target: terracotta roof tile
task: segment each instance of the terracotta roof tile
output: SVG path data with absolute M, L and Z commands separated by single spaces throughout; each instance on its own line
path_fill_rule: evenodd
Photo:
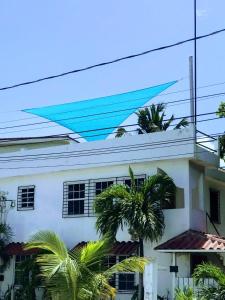
M 139 247 L 139 243 L 138 242 L 134 242 L 130 241 L 126 242 L 125 241 L 119 242 L 118 241 L 113 245 L 112 249 L 111 254 L 116 255 L 129 255 L 136 254 Z M 76 248 L 80 248 L 85 246 L 88 243 L 83 241 L 73 247 L 72 250 Z
M 217 251 L 225 251 L 225 237 L 223 237 L 207 233 L 205 233 L 193 230 L 189 230 L 167 241 L 156 247 L 155 246 L 155 250 L 167 250 L 167 252 L 176 250 L 201 250 L 205 251 L 210 250 Z
M 35 254 L 39 251 L 36 249 L 28 250 L 24 250 L 24 248 L 25 244 L 23 243 L 15 242 L 11 242 L 13 243 L 8 244 L 5 249 L 5 252 L 9 255 L 30 255 Z

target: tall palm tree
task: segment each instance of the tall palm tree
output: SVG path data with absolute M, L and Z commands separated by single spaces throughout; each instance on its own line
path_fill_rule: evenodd
M 36 260 L 40 268 L 40 271 L 51 299 L 54 300 L 63 300 L 67 299 L 74 300 L 86 300 L 109 299 L 114 298 L 115 294 L 115 289 L 109 285 L 109 279 L 117 272 L 144 272 L 144 267 L 148 260 L 144 258 L 134 257 L 126 259 L 119 263 L 107 269 L 104 265 L 105 258 L 109 255 L 112 246 L 111 239 L 107 237 L 99 241 L 87 243 L 84 247 L 78 248 L 68 251 L 64 243 L 55 233 L 48 231 L 40 231 L 31 238 L 25 248 L 28 249 L 37 248 L 48 252 L 38 255 Z
M 141 186 L 138 186 L 131 168 L 129 169 L 131 184 L 130 186 L 120 185 L 114 185 L 108 188 L 97 197 L 94 204 L 97 217 L 96 228 L 103 235 L 109 232 L 115 239 L 118 229 L 127 226 L 131 236 L 139 241 L 140 247 L 139 257 L 144 257 L 144 240 L 148 240 L 152 242 L 158 241 L 162 237 L 165 227 L 162 206 L 163 202 L 170 202 L 175 193 L 175 185 L 173 181 L 162 169 L 158 174 L 148 177 Z M 139 274 L 139 300 L 143 300 L 143 274 Z
M 210 263 L 204 263 L 199 265 L 195 268 L 195 270 L 193 276 L 196 280 L 196 284 L 200 284 L 201 286 L 200 293 L 204 300 L 224 300 L 225 298 L 225 275 L 224 271 L 220 268 Z M 203 280 L 207 278 L 215 279 L 216 285 L 206 286 L 205 287 L 204 282 Z
M 172 124 L 175 119 L 173 114 L 169 119 L 165 120 L 166 113 L 165 115 L 165 108 L 166 108 L 165 104 L 161 103 L 162 104 L 153 104 L 148 108 L 140 109 L 136 114 L 138 117 L 138 130 L 137 128 L 138 134 L 150 133 L 162 131 L 166 131 Z M 183 118 L 179 123 L 174 126 L 174 129 L 180 129 L 181 127 L 185 127 L 189 124 L 186 118 Z M 123 127 L 119 127 L 116 134 L 116 137 L 120 137 L 124 135 L 126 131 Z

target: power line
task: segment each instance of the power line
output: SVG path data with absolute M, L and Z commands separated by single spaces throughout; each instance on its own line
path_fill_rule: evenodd
M 89 150 L 85 150 L 80 153 L 80 151 L 67 151 L 61 152 L 55 153 L 57 152 L 29 155 L 0 157 L 0 162 L 4 163 L 31 161 L 55 159 L 71 158 L 88 156 L 106 154 L 113 154 L 127 152 L 131 152 L 136 151 L 141 149 L 144 150 L 151 150 L 164 148 L 165 146 L 171 148 L 174 144 L 179 143 L 179 146 L 184 146 L 192 143 L 196 138 L 183 138 L 181 139 L 166 141 L 158 141 L 160 142 L 142 144 L 123 146 L 119 146 L 110 148 L 93 149 Z M 207 143 L 212 141 L 212 139 L 208 140 L 204 140 L 203 142 L 197 142 L 200 143 Z M 210 149 L 212 152 L 216 152 L 216 150 Z M 181 141 L 188 142 L 182 144 Z
M 145 108 L 152 107 L 152 105 L 145 105 L 147 106 L 142 106 L 134 107 L 126 109 L 122 109 L 111 111 L 98 113 L 92 114 L 84 115 L 73 117 L 59 119 L 48 121 L 37 122 L 22 124 L 10 126 L 0 127 L 0 130 L 25 127 L 34 126 L 44 124 L 49 124 L 55 122 L 62 121 L 73 120 L 91 117 L 96 116 L 100 116 L 110 114 L 117 112 L 119 112 L 141 109 Z M 205 95 L 198 97 L 200 99 L 204 99 L 205 98 L 218 96 L 223 95 L 225 95 L 225 92 L 221 93 L 217 93 L 213 94 Z M 182 99 L 173 101 L 169 101 L 168 104 L 171 103 L 177 103 L 185 101 L 189 101 L 189 98 L 185 98 L 187 99 Z M 90 119 L 92 120 L 88 120 L 88 122 L 89 122 L 97 119 Z M 140 99 L 144 99 L 142 98 L 137 98 L 133 101 Z M 54 127 L 59 125 L 54 125 L 50 127 Z M 32 130 L 33 129 L 28 129 L 28 131 Z M 114 115 L 110 117 L 114 117 L 116 115 Z M 192 116 L 188 116 L 186 117 L 190 117 Z M 183 117 L 179 118 L 182 119 Z M 109 118 L 109 117 L 110 116 L 106 117 Z M 124 128 L 126 126 L 125 124 Z M 117 125 L 116 129 L 118 127 Z M 41 127 L 44 128 L 46 127 Z
M 10 85 L 5 87 L 1 87 L 0 90 L 1 91 L 7 90 L 19 87 L 33 84 L 44 81 L 61 77 L 66 76 L 72 74 L 81 72 L 108 65 L 120 62 L 126 60 L 135 58 L 141 56 L 146 55 L 153 52 L 160 51 L 174 47 L 182 45 L 186 43 L 198 40 L 212 36 L 216 35 L 225 31 L 225 28 L 222 28 L 222 29 L 203 35 L 188 39 L 164 46 L 159 47 L 141 52 L 136 54 L 134 54 L 127 56 L 122 57 L 108 61 L 96 64 L 81 68 L 65 72 L 58 74 L 40 78 L 35 80 L 28 81 L 16 84 Z
M 11 167 L 0 167 L 1 170 L 6 170 L 25 169 L 31 169 L 44 168 L 67 167 L 80 166 L 87 165 L 87 163 L 77 163 L 75 164 L 70 164 L 64 165 L 66 164 L 58 165 L 53 165 L 35 166 L 29 166 Z M 157 159 L 173 158 L 171 157 L 175 158 L 181 156 L 187 155 L 191 155 L 194 153 L 192 152 L 184 152 L 184 153 L 159 156 L 152 156 L 151 159 Z M 88 162 L 88 165 L 100 165 L 104 164 L 121 163 L 121 160 L 116 160 L 118 161 L 103 161 L 98 163 L 94 162 Z M 133 159 L 132 158 L 132 163 L 145 160 L 149 160 L 149 157 L 145 157 L 147 158 Z M 196 151 L 195 154 L 205 153 L 205 151 Z M 130 162 L 130 159 L 126 159 L 128 160 L 123 160 L 123 164 L 125 162 Z
M 161 103 L 167 105 L 165 106 L 170 107 L 178 105 L 182 105 L 191 100 L 189 99 L 191 98 L 184 98 L 186 99 L 173 100 L 175 101 L 161 102 Z M 136 98 L 124 101 L 120 101 L 109 104 L 105 104 L 105 106 L 111 106 L 122 103 L 135 101 L 138 100 L 145 99 L 149 99 L 149 97 L 139 97 L 141 98 Z M 9 123 L 33 119 L 37 119 L 40 117 L 36 116 L 25 118 L 20 118 L 12 120 L 6 121 L 0 121 L 0 125 L 2 123 Z M 217 97 L 223 95 L 225 95 L 225 93 L 215 93 L 213 94 L 205 95 L 198 97 L 198 101 L 201 101 L 208 98 Z M 78 111 L 83 109 L 77 109 L 75 110 L 70 110 L 49 114 L 48 115 L 48 116 L 55 115 L 59 115 L 73 112 Z M 197 89 L 204 88 L 225 84 L 225 82 L 220 82 L 222 83 L 217 83 L 200 87 Z M 182 90 L 174 92 L 166 93 L 158 95 L 157 97 L 162 96 L 168 95 L 176 93 L 183 91 L 188 91 L 188 89 L 184 90 Z M 150 105 L 136 107 L 132 108 L 132 109 L 139 109 L 147 107 L 151 107 L 155 104 L 148 104 Z M 102 107 L 100 105 L 98 106 L 89 107 L 89 109 L 98 107 Z M 100 115 L 109 113 L 112 111 L 108 111 L 110 112 L 100 113 L 102 114 Z M 76 116 L 78 117 L 75 118 L 80 118 L 81 116 Z M 88 118 L 91 115 L 87 115 Z M 82 116 L 83 117 L 87 117 L 86 116 Z M 54 121 L 50 121 L 48 122 L 52 122 Z M 131 108 L 129 109 L 126 110 L 130 110 Z M 21 112 L 20 110 L 17 111 Z M 0 112 L 0 113 L 4 113 L 2 112 Z
M 162 93 L 156 96 L 159 97 L 166 97 L 164 96 L 170 95 L 187 92 L 191 89 L 187 88 L 189 89 L 183 89 L 171 92 Z M 225 84 L 225 81 L 221 82 L 218 82 L 201 86 L 200 86 L 196 89 L 201 89 L 218 86 L 223 85 Z M 22 118 L 6 121 L 1 121 L 0 123 L 8 123 L 16 121 L 34 119 L 40 118 L 38 116 L 34 116 L 32 117 Z M 22 109 L 20 110 L 0 111 L 0 114 L 6 114 L 14 112 L 20 112 L 26 109 Z M 68 112 L 72 112 L 75 110 L 67 111 L 69 110 L 65 111 L 54 113 L 54 115 L 63 114 Z M 105 106 L 110 106 L 113 104 L 105 104 Z M 187 99 L 183 101 L 190 101 L 190 98 Z M 168 103 L 164 103 L 162 104 L 173 103 L 171 102 L 166 102 Z M 85 101 L 85 99 L 83 100 L 79 100 L 81 101 Z M 53 114 L 49 114 L 49 116 L 51 115 Z M 93 99 L 88 99 L 91 100 Z M 168 105 L 171 106 L 173 105 Z

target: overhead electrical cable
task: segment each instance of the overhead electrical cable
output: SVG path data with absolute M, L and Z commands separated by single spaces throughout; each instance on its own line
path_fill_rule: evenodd
M 209 37 L 225 32 L 225 28 L 222 28 L 222 29 L 211 32 L 210 33 L 191 38 L 163 46 L 148 50 L 138 53 L 118 58 L 109 61 L 103 62 L 97 64 L 89 65 L 89 66 L 73 70 L 54 75 L 44 77 L 37 79 L 24 82 L 16 84 L 14 84 L 3 87 L 0 88 L 0 91 L 3 91 L 19 87 L 33 84 L 38 83 L 44 81 L 53 79 L 70 75 L 71 74 L 87 71 L 96 68 L 116 63 L 141 56 L 146 55 L 153 52 L 160 51 L 171 48 L 175 47 L 194 41 L 202 39 Z
M 83 115 L 74 117 L 65 118 L 57 119 L 53 121 L 47 121 L 35 122 L 23 124 L 14 125 L 10 126 L 0 127 L 0 130 L 25 127 L 34 126 L 44 124 L 48 124 L 53 123 L 59 121 L 69 120 L 73 120 L 85 118 L 89 118 L 93 116 L 100 116 L 115 113 L 113 112 L 118 112 L 127 111 L 135 109 L 138 110 L 138 109 L 147 108 L 151 107 L 151 105 L 144 105 L 146 106 L 141 106 L 123 109 L 113 110 L 111 111 L 98 113 L 92 114 Z M 209 97 L 213 97 L 221 95 L 225 95 L 225 92 L 221 92 L 223 93 L 218 93 L 205 95 L 197 97 L 200 99 L 203 99 Z M 185 98 L 187 99 L 183 99 L 172 101 L 167 102 L 169 103 L 178 103 L 184 101 L 189 101 L 189 98 Z M 58 125 L 54 125 L 50 127 L 60 126 Z M 87 120 L 89 122 L 93 120 Z M 116 129 L 118 127 L 117 125 Z M 133 99 L 136 100 L 138 99 Z M 190 117 L 192 116 L 187 116 Z M 27 129 L 30 130 L 32 129 Z

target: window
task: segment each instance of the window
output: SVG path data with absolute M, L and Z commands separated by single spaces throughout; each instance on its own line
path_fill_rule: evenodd
M 143 185 L 145 178 L 141 177 L 139 178 L 135 178 L 135 184 L 137 188 L 139 188 Z M 130 188 L 131 184 L 131 179 L 124 179 L 124 184 L 129 186 Z
M 22 186 L 18 188 L 18 193 L 17 206 L 18 210 L 33 210 L 34 208 L 34 202 L 35 190 L 35 186 Z
M 116 264 L 116 256 L 113 256 L 111 255 L 107 257 L 106 260 L 105 266 L 108 268 L 109 268 Z M 116 287 L 116 274 L 115 274 L 110 278 L 109 283 L 112 287 Z
M 110 281 L 109 280 L 110 285 L 116 288 L 121 292 L 127 292 L 135 290 L 135 273 L 117 273 L 119 274 L 114 274 Z M 110 267 L 119 262 L 129 257 L 127 256 L 108 256 L 105 264 L 108 267 Z
M 201 264 L 203 263 L 207 263 L 208 261 L 208 259 L 206 255 L 199 254 L 197 253 L 192 253 L 190 257 L 190 264 L 191 274 L 193 274 L 196 267 Z
M 30 255 L 16 255 L 15 266 L 15 285 L 20 285 L 25 282 L 28 281 L 29 281 L 29 273 L 24 273 L 22 263 L 28 259 L 30 259 Z
M 118 289 L 121 291 L 133 291 L 135 288 L 135 274 L 133 273 L 122 273 L 120 274 L 119 275 L 119 284 Z
M 63 216 L 66 217 L 71 217 L 79 215 L 84 215 L 86 208 L 86 183 L 84 182 L 79 182 L 73 183 L 75 182 L 64 183 L 64 193 L 63 212 Z
M 210 189 L 210 215 L 211 221 L 216 223 L 220 223 L 220 192 L 216 190 L 212 189 Z
M 109 187 L 113 185 L 114 182 L 112 180 L 110 181 L 106 181 L 96 182 L 95 185 L 95 192 L 96 196 L 100 194 L 103 191 Z
M 119 273 L 118 276 L 118 290 L 123 291 L 133 291 L 135 288 L 135 273 Z M 119 262 L 120 262 L 129 257 L 130 256 L 119 256 Z

